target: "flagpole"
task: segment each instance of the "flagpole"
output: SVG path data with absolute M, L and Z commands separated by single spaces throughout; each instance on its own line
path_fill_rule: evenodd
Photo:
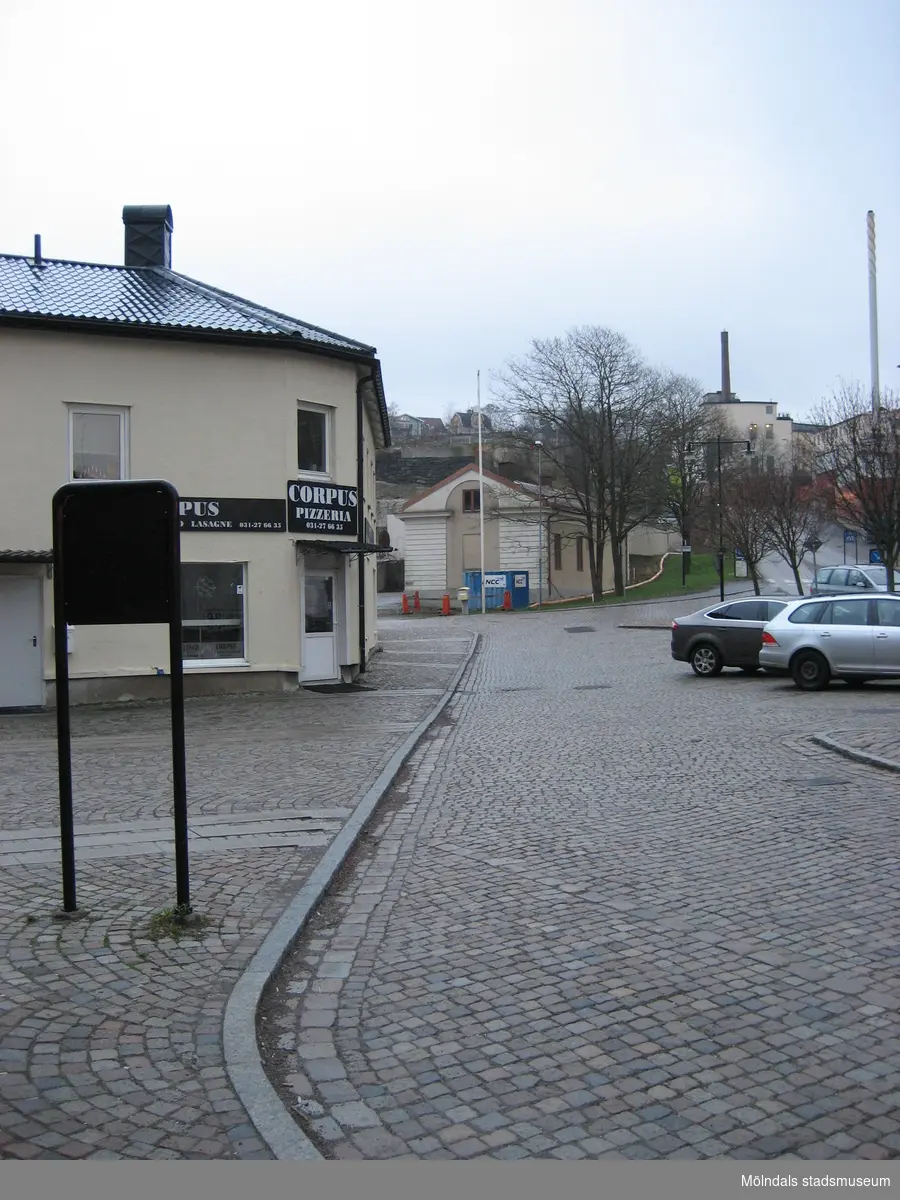
M 481 598 L 481 610 L 483 615 L 486 611 L 485 564 L 484 535 L 484 487 L 483 464 L 482 417 L 480 381 L 480 369 L 477 373 L 478 434 L 479 499 L 480 535 Z

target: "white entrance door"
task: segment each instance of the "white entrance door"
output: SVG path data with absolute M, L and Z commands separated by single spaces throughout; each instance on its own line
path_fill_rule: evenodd
M 38 578 L 0 575 L 0 708 L 37 707 L 44 703 L 41 636 L 41 582 Z
M 336 592 L 336 573 L 332 571 L 310 571 L 305 572 L 302 657 L 302 679 L 309 682 L 335 680 L 338 676 L 335 596 Z

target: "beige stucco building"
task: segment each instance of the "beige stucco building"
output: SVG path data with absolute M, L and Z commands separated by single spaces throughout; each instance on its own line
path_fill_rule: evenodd
M 528 572 L 531 598 L 565 598 L 591 594 L 591 580 L 588 552 L 582 524 L 550 492 L 539 497 L 535 486 L 518 483 L 484 470 L 484 572 Z M 467 572 L 481 570 L 481 535 L 479 473 L 476 466 L 467 466 L 410 500 L 396 516 L 404 523 L 406 589 L 431 598 L 448 593 L 455 598 Z M 642 524 L 629 534 L 625 557 L 658 560 L 681 539 L 663 530 Z M 607 553 L 604 563 L 603 591 L 613 590 L 612 557 Z
M 786 415 L 779 415 L 776 401 L 760 402 L 742 400 L 732 394 L 727 400 L 723 400 L 721 391 L 707 394 L 704 398 L 704 404 L 714 406 L 717 413 L 721 414 L 731 437 L 738 439 L 748 439 L 751 452 L 762 469 L 773 469 L 776 463 L 791 459 L 794 435 L 792 418 Z
M 376 643 L 375 452 L 390 442 L 380 368 L 374 349 L 196 283 L 171 270 L 171 211 L 127 208 L 125 266 L 93 266 L 35 257 L 0 255 L 0 707 L 31 707 L 53 702 L 52 503 L 57 488 L 71 480 L 162 478 L 174 484 L 181 498 L 182 609 L 187 692 L 294 688 L 301 682 L 338 681 L 362 670 Z M 165 626 L 85 626 L 69 630 L 69 671 L 74 702 L 168 693 L 168 638 Z

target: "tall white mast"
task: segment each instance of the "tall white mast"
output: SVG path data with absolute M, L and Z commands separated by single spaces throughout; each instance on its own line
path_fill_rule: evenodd
M 867 214 L 869 306 L 870 360 L 870 367 L 873 411 L 877 413 L 880 408 L 880 392 L 877 309 L 875 227 L 874 212 L 870 210 Z

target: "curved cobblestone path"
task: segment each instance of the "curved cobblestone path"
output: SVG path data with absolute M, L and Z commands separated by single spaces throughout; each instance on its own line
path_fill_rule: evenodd
M 151 936 L 151 918 L 175 902 L 172 838 L 169 713 L 161 704 L 73 709 L 72 720 L 79 920 L 54 921 L 60 898 L 54 713 L 0 715 L 0 1158 L 249 1159 L 272 1157 L 230 1084 L 222 1044 L 222 1016 L 234 983 L 395 750 L 434 706 L 470 643 L 464 632 L 455 638 L 445 628 L 423 640 L 412 623 L 390 634 L 366 679 L 373 692 L 326 695 L 310 692 L 188 701 L 187 724 L 192 900 L 207 926 L 180 939 Z
M 269 1074 L 304 1129 L 329 1158 L 379 1158 L 891 1158 L 900 1155 L 900 942 L 898 938 L 898 780 L 831 755 L 806 740 L 816 730 L 892 722 L 899 695 L 894 685 L 806 695 L 781 680 L 733 673 L 702 681 L 670 658 L 664 629 L 620 630 L 621 612 L 484 618 L 484 641 L 444 722 L 418 751 L 338 886 L 268 992 L 260 1028 Z

